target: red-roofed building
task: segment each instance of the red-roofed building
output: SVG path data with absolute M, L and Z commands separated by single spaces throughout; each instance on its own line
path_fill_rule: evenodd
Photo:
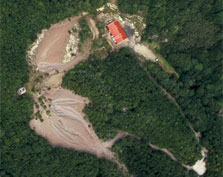
M 117 44 L 125 40 L 126 38 L 127 40 L 127 36 L 120 24 L 117 20 L 113 22 L 108 25 L 107 26 L 107 27 L 111 34 Z

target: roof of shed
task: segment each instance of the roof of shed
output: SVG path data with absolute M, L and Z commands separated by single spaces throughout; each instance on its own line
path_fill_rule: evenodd
M 127 36 L 120 24 L 117 20 L 111 23 L 112 24 L 107 25 L 107 27 L 111 33 L 114 38 L 116 42 L 116 43 L 120 43 L 121 42 L 127 38 Z

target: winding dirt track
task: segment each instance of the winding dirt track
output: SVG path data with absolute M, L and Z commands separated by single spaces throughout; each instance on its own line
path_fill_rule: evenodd
M 103 157 L 113 161 L 121 168 L 128 172 L 125 166 L 116 160 L 114 154 L 110 149 L 115 142 L 127 135 L 127 133 L 120 132 L 115 138 L 107 142 L 100 141 L 93 129 L 91 123 L 84 118 L 83 108 L 90 102 L 88 99 L 75 94 L 68 90 L 61 88 L 62 78 L 66 74 L 62 71 L 68 71 L 81 61 L 86 60 L 90 52 L 90 47 L 82 53 L 77 53 L 76 57 L 71 61 L 65 64 L 61 63 L 66 52 L 65 48 L 68 41 L 69 34 L 68 32 L 80 17 L 75 17 L 70 20 L 65 20 L 60 23 L 51 26 L 51 28 L 45 32 L 44 37 L 37 48 L 35 57 L 33 57 L 33 63 L 35 63 L 38 70 L 45 73 L 49 73 L 49 77 L 42 81 L 41 94 L 37 93 L 33 94 L 33 98 L 37 103 L 39 97 L 42 96 L 51 101 L 45 103 L 50 111 L 50 115 L 47 115 L 44 109 L 40 108 L 40 112 L 44 121 L 42 122 L 38 119 L 32 119 L 30 122 L 30 127 L 39 135 L 45 138 L 54 146 L 60 146 L 90 153 L 99 157 Z M 52 90 L 46 90 L 45 87 L 50 87 Z M 154 58 L 154 56 L 150 56 L 150 60 Z M 56 69 L 60 73 L 55 74 Z M 34 112 L 37 110 L 34 107 Z
M 93 40 L 98 38 L 99 36 L 99 31 L 97 27 L 96 26 L 95 21 L 91 18 L 89 18 L 88 21 L 89 26 L 91 31 L 93 34 Z
M 84 119 L 84 115 L 82 111 L 85 105 L 89 103 L 88 99 L 72 93 L 71 91 L 64 89 L 54 89 L 50 92 L 54 92 L 52 95 L 48 94 L 44 95 L 46 96 L 50 95 L 50 98 L 52 98 L 50 110 L 51 112 L 51 116 L 47 116 L 43 111 L 43 117 L 44 121 L 42 123 L 38 120 L 32 120 L 30 123 L 31 128 L 35 129 L 35 130 L 39 135 L 43 136 L 49 140 L 53 145 L 57 145 L 75 149 L 81 151 L 89 152 L 89 153 L 97 155 L 99 157 L 105 157 L 109 159 L 113 159 L 113 153 L 105 146 L 106 144 L 100 141 L 92 128 L 91 123 Z
M 90 122 L 84 118 L 84 114 L 82 111 L 86 105 L 90 102 L 87 98 L 82 97 L 68 90 L 61 88 L 62 80 L 65 73 L 62 71 L 68 71 L 81 61 L 86 60 L 90 52 L 90 47 L 87 46 L 88 50 L 84 50 L 84 53 L 77 53 L 76 57 L 71 61 L 65 64 L 61 63 L 65 54 L 65 48 L 68 41 L 69 34 L 68 32 L 80 17 L 75 17 L 70 20 L 65 20 L 58 24 L 52 25 L 50 29 L 44 32 L 44 37 L 37 47 L 35 51 L 35 55 L 32 59 L 35 61 L 31 62 L 36 64 L 37 70 L 49 74 L 49 76 L 42 81 L 41 92 L 33 94 L 33 98 L 37 103 L 40 96 L 45 97 L 48 101 L 44 102 L 51 113 L 46 115 L 46 111 L 41 107 L 39 109 L 43 122 L 38 119 L 32 119 L 30 122 L 30 127 L 39 135 L 46 139 L 54 146 L 60 146 L 94 154 L 94 155 L 108 159 L 114 162 L 125 171 L 128 171 L 125 166 L 115 159 L 114 154 L 110 149 L 112 146 L 122 135 L 120 132 L 113 140 L 106 142 L 101 141 L 99 139 L 94 131 Z M 34 106 L 34 114 L 37 110 Z M 50 87 L 50 90 L 44 89 Z M 59 71 L 59 74 L 55 71 Z

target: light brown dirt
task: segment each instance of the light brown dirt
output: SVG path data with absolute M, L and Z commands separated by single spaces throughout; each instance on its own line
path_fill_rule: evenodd
M 41 93 L 33 93 L 33 99 L 38 103 L 38 96 L 44 96 L 48 101 L 44 102 L 50 111 L 50 115 L 47 115 L 44 109 L 40 107 L 40 112 L 44 121 L 33 119 L 30 122 L 30 127 L 39 135 L 47 139 L 53 146 L 60 146 L 90 153 L 111 160 L 126 171 L 128 171 L 125 166 L 115 159 L 114 154 L 110 149 L 114 143 L 125 136 L 131 134 L 121 132 L 113 139 L 107 142 L 104 142 L 99 139 L 94 131 L 90 122 L 84 118 L 84 114 L 82 111 L 85 105 L 89 103 L 88 99 L 75 94 L 68 90 L 61 88 L 62 77 L 66 74 L 62 71 L 67 71 L 74 67 L 77 64 L 87 58 L 89 54 L 89 50 L 83 50 L 86 53 L 78 53 L 73 60 L 65 64 L 61 63 L 65 54 L 65 49 L 69 35 L 68 31 L 77 21 L 79 17 L 75 17 L 70 20 L 66 20 L 61 23 L 53 25 L 49 30 L 45 32 L 43 40 L 40 43 L 37 49 L 34 62 L 37 66 L 38 70 L 50 74 L 50 76 L 43 80 L 42 89 Z M 140 45 L 138 49 L 142 55 L 149 55 L 148 59 L 152 59 L 155 57 L 148 51 L 140 48 Z M 167 150 L 160 149 L 164 152 L 171 156 Z M 59 73 L 55 75 L 55 70 L 59 70 Z M 51 90 L 43 89 L 50 86 Z M 89 46 L 83 46 L 88 49 L 89 49 Z M 34 108 L 34 112 L 37 112 L 36 108 Z M 87 44 L 91 46 L 91 43 Z
M 110 0 L 110 3 L 117 5 L 117 0 Z
M 156 57 L 154 53 L 148 48 L 144 45 L 140 44 L 136 44 L 134 47 L 135 52 L 141 55 L 147 59 L 150 60 L 155 61 Z
M 63 58 L 65 54 L 65 48 L 67 43 L 69 39 L 69 35 L 68 31 L 71 30 L 74 24 L 78 22 L 76 21 L 81 17 L 74 17 L 69 20 L 65 20 L 60 23 L 52 25 L 49 30 L 48 30 L 45 32 L 43 40 L 40 43 L 38 47 L 36 52 L 36 56 L 35 63 L 37 64 L 41 64 L 42 62 L 51 63 L 62 63 Z
M 98 38 L 99 36 L 99 31 L 97 27 L 96 26 L 95 21 L 91 18 L 89 18 L 88 21 L 89 26 L 91 31 L 93 34 L 93 40 Z
M 105 157 L 109 159 L 113 159 L 113 154 L 98 138 L 94 131 L 90 122 L 84 119 L 85 114 L 81 111 L 87 103 L 89 103 L 88 99 L 72 93 L 71 91 L 63 89 L 54 89 L 50 91 L 52 95 L 49 94 L 52 99 L 51 104 L 50 110 L 51 112 L 51 116 L 47 116 L 46 114 L 42 114 L 44 120 L 42 123 L 38 120 L 33 119 L 30 123 L 31 128 L 34 129 L 37 133 L 45 138 L 55 146 L 63 146 L 69 148 L 73 148 L 80 151 L 83 151 L 95 154 L 99 157 Z M 48 96 L 48 93 L 45 94 Z
M 89 55 L 91 42 L 87 43 L 84 47 L 85 48 L 84 53 L 78 53 L 72 61 L 64 64 L 62 62 L 69 35 L 68 31 L 77 21 L 78 17 L 73 17 L 70 21 L 66 20 L 61 23 L 53 25 L 48 31 L 45 31 L 45 36 L 38 46 L 35 57 L 33 59 L 39 71 L 50 74 L 49 76 L 43 79 L 40 85 L 41 91 L 33 94 L 33 98 L 38 104 L 38 99 L 40 96 L 45 97 L 47 101 L 43 101 L 47 108 L 45 111 L 41 106 L 37 109 L 34 105 L 34 113 L 39 110 L 43 120 L 43 123 L 38 119 L 32 119 L 30 122 L 31 129 L 35 130 L 37 134 L 45 138 L 54 146 L 60 146 L 94 154 L 94 155 L 108 159 L 114 162 L 125 171 L 128 171 L 125 165 L 116 160 L 114 154 L 110 149 L 115 142 L 120 138 L 120 134 L 110 141 L 106 142 L 99 140 L 90 122 L 84 118 L 85 116 L 82 111 L 89 102 L 88 99 L 75 94 L 68 90 L 61 88 L 62 79 L 65 73 L 64 71 L 68 71 L 80 62 L 86 59 Z M 50 110 L 50 114 L 46 115 L 46 110 Z M 52 88 L 49 90 L 45 88 Z M 31 80 L 30 83 L 34 83 Z

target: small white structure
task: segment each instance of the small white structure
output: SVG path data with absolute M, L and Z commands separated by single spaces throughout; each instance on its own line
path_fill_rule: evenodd
M 98 12 L 103 11 L 105 8 L 104 4 L 103 6 L 95 10 Z
M 17 90 L 18 95 L 22 95 L 27 92 L 26 91 L 25 87 L 22 87 Z
M 158 62 L 160 60 L 157 58 L 156 57 L 155 62 Z
M 201 151 L 201 153 L 203 157 L 202 159 L 197 161 L 192 167 L 192 169 L 196 172 L 197 172 L 198 175 L 203 175 L 206 171 L 206 164 L 205 159 L 207 156 L 208 151 L 207 149 L 203 147 Z

